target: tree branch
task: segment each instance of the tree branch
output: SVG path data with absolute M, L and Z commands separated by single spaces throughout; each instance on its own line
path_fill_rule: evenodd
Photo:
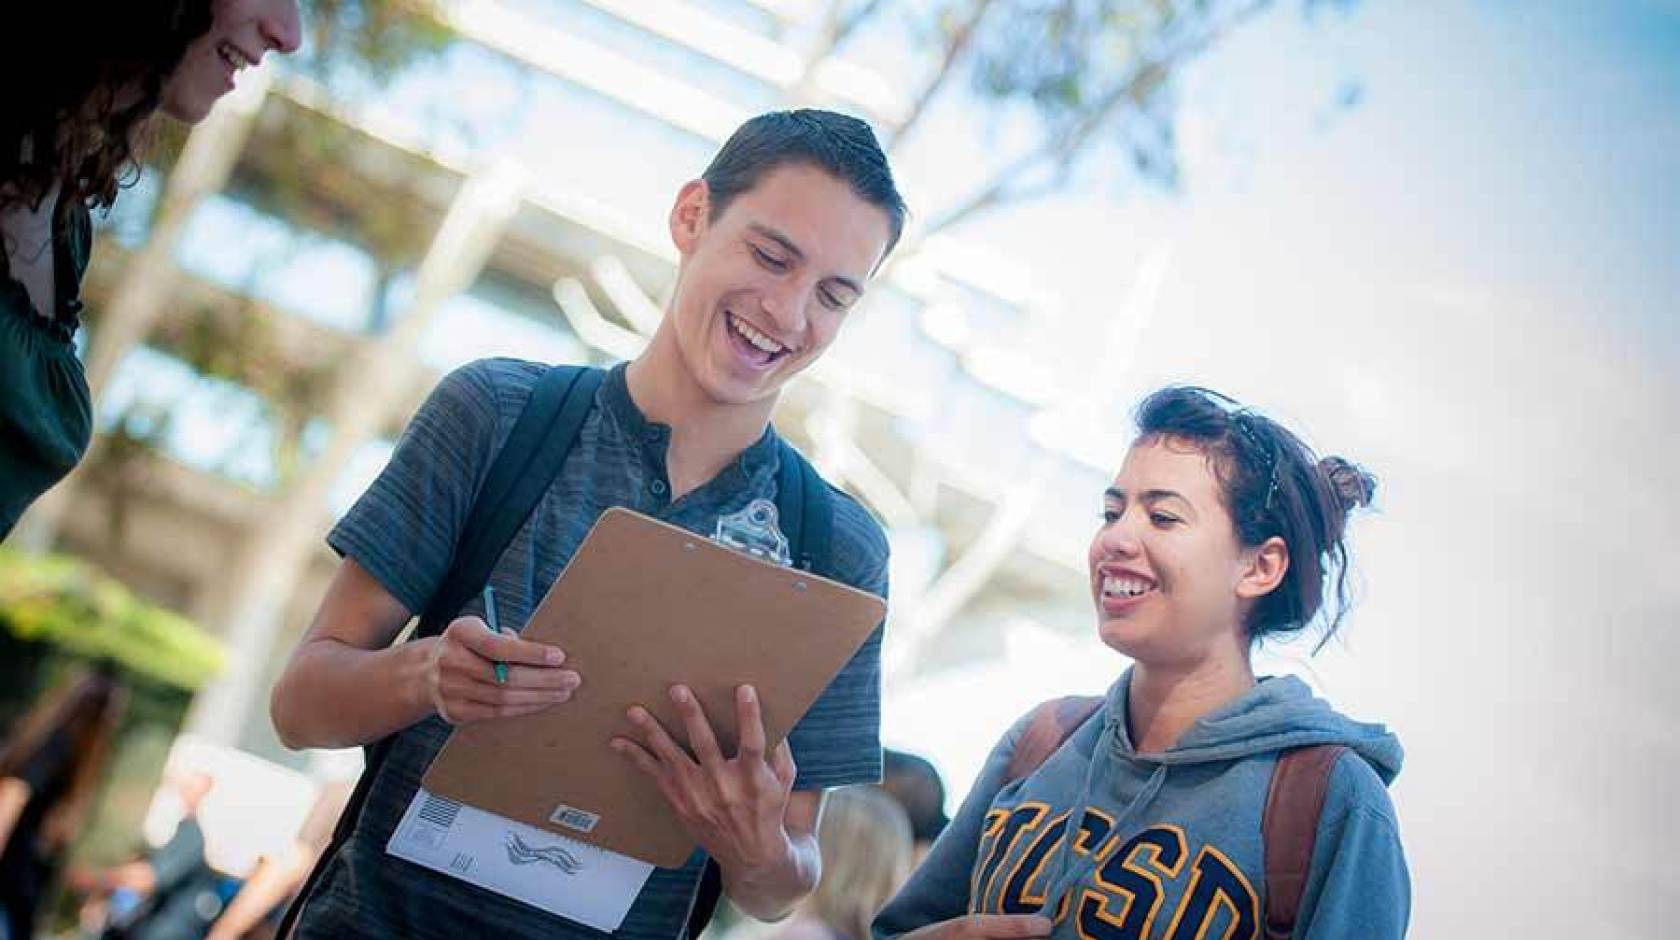
M 885 0 L 868 0 L 849 15 L 843 12 L 846 0 L 830 0 L 829 6 L 823 15 L 821 25 L 816 35 L 803 51 L 799 77 L 787 87 L 786 98 L 794 104 L 811 100 L 814 96 L 815 73 L 818 67 L 835 53 L 857 28 L 880 11 Z
M 881 10 L 885 0 L 868 0 L 849 15 L 843 16 L 839 15 L 839 4 L 832 8 L 829 33 L 829 51 L 835 49 L 846 42 L 857 28 Z
M 918 124 L 932 100 L 942 89 L 954 71 L 954 66 L 971 44 L 981 21 L 994 4 L 994 0 L 977 0 L 967 20 L 957 28 L 948 41 L 943 57 L 935 74 L 923 87 L 912 104 L 910 112 L 896 129 L 887 145 L 889 152 L 896 150 L 912 128 Z
M 1272 0 L 1254 0 L 1227 19 L 1164 54 L 1141 62 L 1127 78 L 1104 95 L 1065 133 L 1047 136 L 1041 145 L 1017 158 L 995 174 L 972 194 L 922 228 L 918 241 L 982 213 L 1020 199 L 1022 194 L 1041 195 L 1052 187 L 1026 187 L 1012 194 L 1010 190 L 1015 178 L 1046 162 L 1062 165 L 1058 177 L 1065 176 L 1066 169 L 1120 106 L 1130 100 L 1142 100 L 1146 89 L 1165 80 L 1186 62 L 1205 51 L 1220 39 L 1271 5 Z

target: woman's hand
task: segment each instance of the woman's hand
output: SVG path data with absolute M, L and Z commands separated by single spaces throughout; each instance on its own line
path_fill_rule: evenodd
M 922 927 L 903 935 L 899 940 L 1040 940 L 1049 936 L 1055 924 L 1051 919 L 1042 915 L 971 914 Z

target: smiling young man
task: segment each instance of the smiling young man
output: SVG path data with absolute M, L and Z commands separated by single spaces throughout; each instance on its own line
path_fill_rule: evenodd
M 882 152 L 867 125 L 839 114 L 808 110 L 761 115 L 738 129 L 703 174 L 678 192 L 668 223 L 679 258 L 676 286 L 656 334 L 638 359 L 608 371 L 563 466 L 490 575 L 502 628 L 521 626 L 602 511 L 623 505 L 708 536 L 720 516 L 776 494 L 781 447 L 769 419 L 780 389 L 826 350 L 901 232 L 905 210 Z M 446 377 L 411 423 L 385 471 L 328 537 L 345 559 L 313 623 L 273 692 L 272 718 L 290 746 L 339 747 L 392 738 L 348 839 L 331 852 L 303 901 L 294 936 L 601 936 L 599 931 L 387 854 L 386 846 L 452 725 L 560 707 L 587 677 L 565 668 L 564 650 L 490 632 L 475 599 L 439 636 L 391 646 L 405 621 L 426 607 L 449 571 L 477 490 L 547 366 L 511 360 L 483 360 Z M 744 911 L 766 920 L 782 916 L 814 887 L 820 871 L 815 831 L 824 788 L 879 779 L 879 629 L 779 747 L 764 749 L 754 693 L 744 686 L 737 699 L 743 746 L 732 756 L 704 746 L 710 724 L 683 689 L 672 690 L 696 746 L 693 759 L 643 712 L 632 716 L 639 738 L 617 740 L 602 760 L 627 760 L 655 778 L 690 832 L 720 867 L 725 891 Z M 613 886 L 635 898 L 615 937 L 681 937 L 706 857 L 699 853 L 680 869 L 654 869 L 645 881 Z M 885 596 L 888 547 L 878 524 L 853 500 L 834 495 L 829 571 L 837 580 Z M 509 662 L 505 683 L 496 681 L 496 662 Z

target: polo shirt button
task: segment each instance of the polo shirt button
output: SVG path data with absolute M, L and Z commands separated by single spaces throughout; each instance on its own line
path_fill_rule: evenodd
M 656 479 L 650 483 L 649 488 L 652 494 L 656 496 L 664 496 L 667 490 L 667 486 L 664 481 Z

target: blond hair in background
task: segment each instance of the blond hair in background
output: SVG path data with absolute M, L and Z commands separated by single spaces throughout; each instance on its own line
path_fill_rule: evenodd
M 801 908 L 801 919 L 820 921 L 832 936 L 850 940 L 867 940 L 871 935 L 869 926 L 878 910 L 893 896 L 909 874 L 912 854 L 911 826 L 902 807 L 880 789 L 858 786 L 835 789 L 826 799 L 819 827 L 822 868 L 821 883 Z

